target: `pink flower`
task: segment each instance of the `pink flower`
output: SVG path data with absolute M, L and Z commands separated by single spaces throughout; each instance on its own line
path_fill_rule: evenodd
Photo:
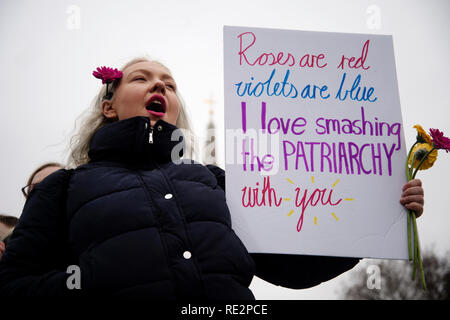
M 430 129 L 430 134 L 432 138 L 434 146 L 437 149 L 443 149 L 447 151 L 445 152 L 449 152 L 450 150 L 450 140 L 449 138 L 444 136 L 443 132 L 442 132 L 437 129 Z
M 97 78 L 102 80 L 102 84 L 109 83 L 113 82 L 114 80 L 122 78 L 123 74 L 121 71 L 107 67 L 103 66 L 104 67 L 98 67 L 96 70 L 98 71 L 93 71 L 93 75 Z

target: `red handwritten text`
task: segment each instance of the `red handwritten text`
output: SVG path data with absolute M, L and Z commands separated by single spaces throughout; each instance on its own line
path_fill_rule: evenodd
M 326 57 L 323 53 L 316 55 L 308 53 L 302 56 L 297 63 L 296 58 L 291 53 L 279 52 L 278 53 L 268 52 L 257 53 L 256 56 L 250 57 L 251 52 L 247 52 L 256 42 L 256 35 L 252 32 L 246 32 L 239 35 L 240 45 L 239 55 L 240 61 L 240 66 L 244 63 L 251 66 L 259 65 L 262 66 L 266 64 L 270 66 L 277 65 L 282 65 L 293 66 L 297 64 L 302 68 L 307 67 L 311 68 L 315 67 L 319 68 L 323 68 L 328 64 L 322 60 Z
M 300 207 L 302 208 L 300 217 L 299 218 L 297 226 L 297 231 L 300 232 L 302 228 L 303 222 L 304 214 L 308 206 L 310 205 L 313 207 L 319 204 L 319 203 L 324 206 L 328 205 L 335 206 L 339 204 L 342 200 L 341 198 L 336 202 L 332 202 L 331 198 L 333 190 L 329 190 L 328 197 L 325 201 L 326 195 L 328 190 L 326 188 L 322 189 L 317 188 L 308 196 L 308 189 L 304 189 L 303 195 L 299 201 L 301 190 L 299 187 L 295 189 L 296 193 L 296 198 L 295 203 L 296 207 Z
M 275 189 L 270 185 L 270 177 L 264 177 L 263 186 L 261 190 L 259 188 L 259 182 L 256 183 L 256 188 L 247 187 L 247 186 L 242 189 L 242 205 L 245 207 L 251 207 L 258 206 L 256 207 L 268 206 L 272 207 L 272 204 L 277 207 L 281 205 L 282 197 L 277 197 Z
M 361 55 L 357 60 L 356 57 L 346 58 L 345 55 L 342 55 L 341 63 L 337 66 L 338 70 L 339 68 L 344 69 L 344 64 L 346 61 L 346 65 L 350 68 L 355 69 L 362 68 L 366 70 L 370 68 L 370 66 L 365 66 L 364 64 L 366 60 L 368 52 L 370 41 L 371 40 L 367 40 L 363 46 Z

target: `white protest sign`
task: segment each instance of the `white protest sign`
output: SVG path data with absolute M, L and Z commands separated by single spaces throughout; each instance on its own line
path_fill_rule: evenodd
M 226 195 L 234 229 L 250 252 L 407 259 L 406 211 L 399 202 L 403 186 L 406 182 L 404 165 L 406 156 L 392 40 L 392 36 L 298 31 L 240 27 L 224 27 L 224 67 L 226 166 Z

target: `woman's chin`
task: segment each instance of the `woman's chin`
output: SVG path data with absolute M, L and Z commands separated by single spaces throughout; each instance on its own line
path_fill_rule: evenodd
M 151 116 L 149 117 L 150 119 L 150 124 L 152 128 L 156 123 L 156 122 L 160 120 L 164 120 L 164 118 L 160 117 Z

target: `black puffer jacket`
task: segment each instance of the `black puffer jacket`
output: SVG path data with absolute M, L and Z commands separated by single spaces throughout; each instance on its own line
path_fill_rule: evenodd
M 49 176 L 35 188 L 25 206 L 23 213 L 0 263 L 0 295 L 38 295 L 105 294 L 162 299 L 254 299 L 248 287 L 255 273 L 268 281 L 294 288 L 308 287 L 329 279 L 354 266 L 358 260 L 352 259 L 279 255 L 250 255 L 232 229 L 230 215 L 225 201 L 223 169 L 197 164 L 174 164 L 171 160 L 171 151 L 177 148 L 178 141 L 171 141 L 170 137 L 175 127 L 161 120 L 150 129 L 148 117 L 136 117 L 108 125 L 98 130 L 91 141 L 90 156 L 91 162 L 74 170 L 60 170 Z M 81 290 L 68 290 L 66 281 L 70 274 L 66 272 L 68 265 L 79 265 L 81 272 Z M 151 135 L 153 143 L 148 143 Z

